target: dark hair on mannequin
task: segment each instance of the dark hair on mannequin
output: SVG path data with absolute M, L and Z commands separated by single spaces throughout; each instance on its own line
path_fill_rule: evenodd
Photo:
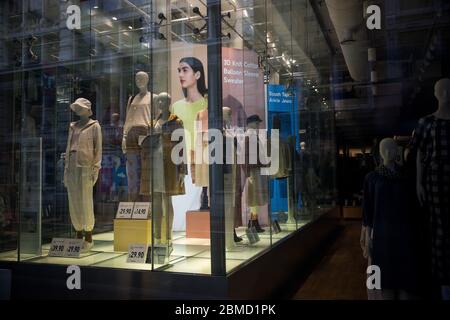
M 197 88 L 201 95 L 204 96 L 208 93 L 207 92 L 205 76 L 203 63 L 198 59 L 193 57 L 185 57 L 181 59 L 179 63 L 185 63 L 189 65 L 195 73 L 200 71 L 200 77 L 197 81 Z M 185 99 L 187 96 L 187 89 L 183 88 L 183 92 Z

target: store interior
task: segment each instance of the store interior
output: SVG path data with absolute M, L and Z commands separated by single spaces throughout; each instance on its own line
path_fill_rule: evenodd
M 187 0 L 37 1 L 0 1 L 0 108 L 5 111 L 0 123 L 0 171 L 5 173 L 0 179 L 0 261 L 24 261 L 38 264 L 77 265 L 123 269 L 151 270 L 211 275 L 211 262 L 217 254 L 211 242 L 208 194 L 211 190 L 207 168 L 187 165 L 182 174 L 183 192 L 170 194 L 160 214 L 155 204 L 160 185 L 157 178 L 161 169 L 154 161 L 139 178 L 131 178 L 133 154 L 128 151 L 130 109 L 139 93 L 149 94 L 149 123 L 157 123 L 163 107 L 183 121 L 185 131 L 190 125 L 182 107 L 208 100 L 208 95 L 216 93 L 201 89 L 201 82 L 208 83 L 207 5 L 205 0 Z M 231 117 L 227 129 L 248 131 L 256 121 L 269 137 L 278 129 L 280 136 L 280 158 L 283 169 L 257 184 L 245 166 L 236 166 L 232 179 L 224 181 L 225 220 L 233 224 L 215 232 L 224 234 L 227 243 L 225 251 L 227 274 L 261 255 L 335 208 L 339 208 L 344 218 L 361 219 L 362 179 L 375 167 L 379 140 L 392 136 L 404 150 L 418 118 L 435 107 L 430 101 L 435 81 L 450 71 L 446 60 L 449 24 L 445 15 L 436 16 L 435 8 L 420 1 L 394 1 L 381 7 L 390 14 L 383 18 L 385 29 L 372 31 L 361 28 L 363 1 L 350 1 L 347 9 L 333 1 L 281 0 L 222 0 L 222 66 L 214 66 L 223 76 L 222 103 Z M 77 258 L 51 256 L 51 244 L 54 239 L 78 238 L 65 181 L 67 171 L 70 123 L 80 120 L 79 113 L 71 107 L 80 97 L 89 100 L 93 120 L 98 121 L 102 136 L 101 166 L 91 191 L 96 225 L 88 233 L 93 246 Z M 135 230 L 117 216 L 121 203 L 148 203 L 150 214 Z M 154 257 L 145 263 L 129 263 L 128 245 L 142 243 L 153 248 L 146 254 Z M 183 62 L 197 74 L 196 85 L 201 97 L 194 102 L 193 93 L 184 87 Z M 79 28 L 72 29 L 67 12 L 69 4 L 80 9 Z M 124 240 L 118 249 L 120 240 L 140 233 L 141 228 L 148 228 L 143 240 Z M 159 224 L 167 239 L 155 239 L 155 225 Z M 144 91 L 138 75 L 141 71 L 148 75 Z M 136 191 L 148 180 L 153 181 L 146 192 Z M 162 260 L 156 258 L 156 245 L 164 252 Z M 166 208 L 173 209 L 173 221 L 169 217 Z

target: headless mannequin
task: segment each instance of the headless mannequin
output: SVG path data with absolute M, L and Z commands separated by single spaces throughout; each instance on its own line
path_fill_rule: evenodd
M 153 192 L 153 209 L 155 214 L 154 218 L 155 228 L 155 245 L 163 244 L 169 246 L 169 251 L 168 256 L 173 251 L 172 246 L 172 228 L 174 212 L 170 194 L 163 192 Z M 156 99 L 157 114 L 155 118 L 159 120 L 155 124 L 154 133 L 158 135 L 161 127 L 169 120 L 170 113 L 171 97 L 166 93 L 161 93 Z M 152 170 L 161 170 L 162 163 L 153 166 Z M 165 235 L 162 234 L 165 229 Z M 164 223 L 166 227 L 162 227 Z
M 280 156 L 280 162 L 285 161 L 284 165 L 288 168 L 289 172 L 288 173 L 288 177 L 284 176 L 284 171 L 281 179 L 286 178 L 287 180 L 287 186 L 288 208 L 288 217 L 287 224 L 295 224 L 296 222 L 294 211 L 293 197 L 292 193 L 293 187 L 293 180 L 290 171 L 292 167 L 292 161 L 291 156 L 288 152 L 290 147 L 287 141 L 280 139 L 280 150 L 279 148 Z M 273 119 L 273 123 L 272 128 L 277 130 L 281 130 L 281 124 L 279 116 L 275 115 Z M 282 153 L 282 148 L 285 148 L 286 152 Z
M 417 195 L 420 205 L 426 208 L 430 216 L 432 226 L 430 235 L 432 240 L 433 272 L 442 287 L 442 295 L 444 300 L 450 300 L 450 289 L 448 267 L 448 252 L 450 245 L 448 225 L 444 222 L 438 224 L 437 221 L 445 221 L 448 217 L 449 212 L 448 197 L 449 179 L 450 173 L 447 166 L 448 164 L 449 142 L 448 140 L 450 116 L 450 79 L 441 79 L 435 85 L 434 94 L 438 101 L 438 109 L 433 114 L 422 119 L 426 123 L 430 124 L 426 134 L 429 139 L 421 142 L 417 149 L 416 166 L 416 187 Z M 432 154 L 424 154 L 429 147 Z M 422 146 L 424 141 L 426 144 L 425 148 Z M 424 137 L 423 133 L 418 135 Z M 415 135 L 420 130 L 416 130 Z
M 201 201 L 201 205 L 200 210 L 209 210 L 209 196 L 208 192 L 209 182 L 209 166 L 207 163 L 203 163 L 203 159 L 198 159 L 202 163 L 198 164 L 192 164 L 196 168 L 191 172 L 195 172 L 193 176 L 195 186 L 202 187 Z M 208 134 L 208 109 L 205 109 L 197 113 L 197 119 L 196 117 L 197 125 L 195 126 L 196 130 L 196 135 L 197 139 L 202 139 L 202 141 L 197 143 L 201 143 L 201 156 L 207 147 L 208 143 L 203 141 L 204 137 L 202 136 Z M 196 162 L 198 160 L 194 158 Z M 194 155 L 197 157 L 197 154 Z M 201 124 L 201 128 L 199 127 Z
M 261 210 L 260 206 L 250 206 L 250 219 L 248 223 L 248 227 L 251 228 L 251 227 L 255 227 L 256 231 L 259 233 L 265 232 L 265 230 L 264 229 L 260 227 L 258 218 L 260 210 Z M 247 128 L 253 131 L 253 130 L 257 132 L 259 129 L 259 123 L 258 121 L 254 121 L 247 124 Z M 253 177 L 249 177 L 249 179 L 253 179 Z M 260 195 L 264 197 L 268 195 Z M 258 167 L 258 172 L 260 172 Z
M 437 119 L 450 120 L 450 79 L 442 79 L 436 83 L 434 93 L 439 103 L 437 111 L 433 114 Z M 423 165 L 421 161 L 423 155 L 419 149 L 417 155 L 416 165 L 417 173 L 417 178 L 416 182 L 417 196 L 422 207 L 425 203 L 425 190 L 423 182 L 423 177 L 424 169 Z
M 232 163 L 229 172 L 224 173 L 224 195 L 225 217 L 225 233 L 226 249 L 231 250 L 235 247 L 235 243 L 243 240 L 238 237 L 235 232 L 235 207 L 236 177 L 237 179 L 236 172 L 236 159 L 234 159 L 233 164 Z M 225 138 L 229 138 L 233 137 L 233 132 L 226 132 L 232 128 L 232 112 L 231 108 L 227 107 L 223 107 L 223 130 Z M 234 143 L 233 146 L 234 149 Z M 225 151 L 225 145 L 224 148 Z
M 151 105 L 152 95 L 148 90 L 149 77 L 147 73 L 143 72 L 138 72 L 135 77 L 135 83 L 139 90 L 139 92 L 134 98 L 130 97 L 127 108 L 127 114 L 124 126 L 124 131 L 122 143 L 122 152 L 127 155 L 127 161 L 126 165 L 127 169 L 128 187 L 128 200 L 133 202 L 141 200 L 140 197 L 140 184 L 141 166 L 140 149 L 138 145 L 139 136 L 146 136 L 151 122 Z

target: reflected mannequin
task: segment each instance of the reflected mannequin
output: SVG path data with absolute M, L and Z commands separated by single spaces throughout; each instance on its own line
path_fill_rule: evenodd
M 450 296 L 446 293 L 450 292 L 450 225 L 449 221 L 450 213 L 450 118 L 450 79 L 440 79 L 435 85 L 434 93 L 438 103 L 438 110 L 431 114 L 420 119 L 414 132 L 412 144 L 413 149 L 417 150 L 416 165 L 416 191 L 419 202 L 427 211 L 430 217 L 431 229 L 432 272 L 434 277 L 442 287 L 443 299 L 449 300 Z
M 85 240 L 82 250 L 87 251 L 93 247 L 92 233 L 95 221 L 93 199 L 93 188 L 97 180 L 101 164 L 102 154 L 102 134 L 99 122 L 90 118 L 92 114 L 90 101 L 81 97 L 75 101 L 70 107 L 81 119 L 70 124 L 69 133 L 65 156 L 64 185 L 66 186 L 68 193 L 70 217 L 78 239 L 82 239 L 84 234 Z
M 128 184 L 128 200 L 132 202 L 141 200 L 140 194 L 144 193 L 141 189 L 141 152 L 141 148 L 139 144 L 140 137 L 144 137 L 148 134 L 151 123 L 151 103 L 154 96 L 148 91 L 149 77 L 147 73 L 141 71 L 136 74 L 135 79 L 136 85 L 139 90 L 138 94 L 129 98 L 127 106 L 126 118 L 124 126 L 122 145 L 122 150 L 126 157 L 126 165 Z

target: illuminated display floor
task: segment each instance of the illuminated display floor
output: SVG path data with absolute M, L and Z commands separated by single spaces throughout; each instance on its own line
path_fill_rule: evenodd
M 113 232 L 100 233 L 94 236 L 94 247 L 90 252 L 81 254 L 80 258 L 72 258 L 48 257 L 50 244 L 42 245 L 42 257 L 30 257 L 22 256 L 22 260 L 35 263 L 67 265 L 94 266 L 124 269 L 147 270 L 151 270 L 153 265 L 149 264 L 127 263 L 127 252 L 114 252 L 113 247 Z M 211 256 L 209 239 L 204 239 L 186 238 L 184 232 L 173 232 L 173 251 L 167 264 L 154 264 L 154 269 L 175 272 L 202 274 L 210 274 L 211 270 L 211 265 L 210 260 Z M 270 234 L 267 232 L 260 234 L 260 241 L 253 245 L 249 245 L 245 233 L 245 227 L 237 228 L 237 234 L 243 238 L 243 242 L 239 244 L 232 250 L 227 250 L 226 255 L 226 267 L 228 272 L 262 252 L 270 246 Z M 274 244 L 287 236 L 296 229 L 296 225 L 291 225 L 281 224 L 282 232 L 272 235 L 272 244 Z M 0 254 L 0 260 L 7 261 L 17 261 L 17 252 L 13 251 Z

